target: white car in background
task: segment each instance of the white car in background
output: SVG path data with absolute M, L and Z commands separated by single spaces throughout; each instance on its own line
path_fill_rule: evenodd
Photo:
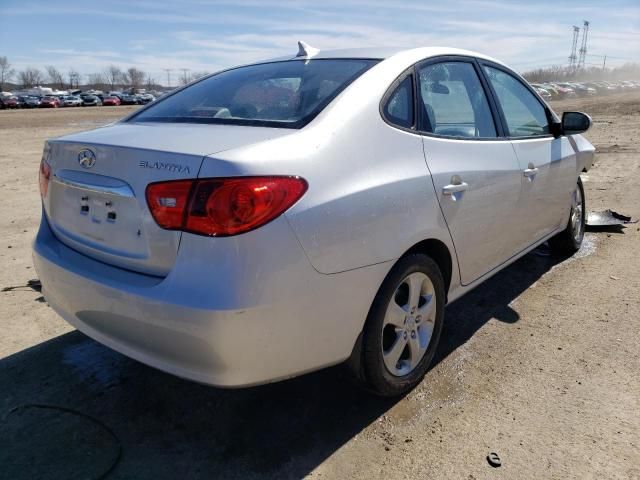
M 82 99 L 79 97 L 69 95 L 71 96 L 66 96 L 61 99 L 61 106 L 70 107 L 78 107 L 82 105 Z
M 473 52 L 447 48 L 341 50 L 322 52 L 301 44 L 299 54 L 234 68 L 204 78 L 161 98 L 111 126 L 50 140 L 45 145 L 40 174 L 43 215 L 33 254 L 47 302 L 67 321 L 92 338 L 124 354 L 176 375 L 216 386 L 239 387 L 281 380 L 349 360 L 358 378 L 379 395 L 401 395 L 420 382 L 436 352 L 447 305 L 545 241 L 564 255 L 577 251 L 582 241 L 585 221 L 584 194 L 579 175 L 592 165 L 594 147 L 579 134 L 590 128 L 591 118 L 579 112 L 565 112 L 561 121 L 528 83 L 499 61 Z
M 153 95 L 146 93 L 142 94 L 139 94 L 138 97 L 139 99 L 141 104 L 147 104 L 156 100 L 156 99 Z

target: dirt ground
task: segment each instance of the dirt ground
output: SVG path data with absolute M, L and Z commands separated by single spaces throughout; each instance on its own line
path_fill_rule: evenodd
M 116 463 L 108 478 L 129 479 L 188 478 L 402 478 L 493 479 L 640 478 L 640 223 L 617 232 L 588 233 L 582 251 L 563 261 L 534 251 L 447 309 L 443 340 L 433 367 L 421 385 L 400 401 L 373 398 L 355 388 L 339 366 L 286 382 L 252 389 L 225 391 L 191 383 L 151 369 L 107 349 L 71 328 L 53 313 L 37 290 L 30 249 L 40 217 L 37 171 L 44 139 L 114 121 L 131 108 L 96 108 L 0 112 L 0 291 L 0 312 L 0 478 L 97 478 Z M 587 136 L 598 147 L 596 165 L 584 179 L 588 209 L 611 208 L 640 219 L 640 93 L 554 103 L 556 112 L 575 109 L 591 114 L 595 123 Z M 485 458 L 490 451 L 498 453 L 503 466 L 493 469 Z

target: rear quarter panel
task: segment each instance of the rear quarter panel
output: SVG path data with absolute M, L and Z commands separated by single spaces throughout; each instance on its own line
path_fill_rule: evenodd
M 385 124 L 379 113 L 379 103 L 387 88 L 408 65 L 404 59 L 390 59 L 374 67 L 344 91 L 312 122 L 296 134 L 213 155 L 204 160 L 200 176 L 209 176 L 221 171 L 235 175 L 300 175 L 308 181 L 309 189 L 302 199 L 287 212 L 286 216 L 312 265 L 319 272 L 329 274 L 345 271 L 398 258 L 410 247 L 427 238 L 435 238 L 446 244 L 454 258 L 449 234 L 441 214 L 426 164 L 420 136 Z

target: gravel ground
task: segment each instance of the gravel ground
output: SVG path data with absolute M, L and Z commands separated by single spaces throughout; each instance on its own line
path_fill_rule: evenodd
M 182 478 L 402 478 L 521 479 L 560 478 L 640 478 L 640 223 L 617 232 L 588 233 L 582 251 L 564 261 L 533 252 L 447 308 L 443 341 L 433 367 L 419 387 L 399 401 L 373 398 L 353 387 L 340 366 L 282 383 L 245 390 L 224 391 L 184 381 L 151 369 L 105 348 L 68 326 L 51 311 L 37 289 L 30 250 L 40 216 L 37 171 L 44 139 L 114 121 L 135 107 L 94 108 L 0 112 L 0 156 L 2 201 L 0 215 L 0 478 L 98 478 L 115 463 L 108 478 L 135 479 Z M 584 179 L 588 209 L 611 208 L 640 219 L 640 93 L 553 102 L 555 111 L 581 110 L 593 115 L 594 125 L 587 135 L 598 148 L 596 165 Z M 490 451 L 498 453 L 503 466 L 493 469 L 485 458 Z

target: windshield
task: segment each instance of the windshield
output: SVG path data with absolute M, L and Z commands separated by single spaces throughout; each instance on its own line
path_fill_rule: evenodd
M 210 123 L 301 128 L 320 112 L 331 100 L 354 80 L 378 61 L 368 59 L 319 59 L 310 61 L 296 60 L 247 66 L 228 70 L 202 80 L 157 102 L 130 119 L 131 122 L 167 122 Z

